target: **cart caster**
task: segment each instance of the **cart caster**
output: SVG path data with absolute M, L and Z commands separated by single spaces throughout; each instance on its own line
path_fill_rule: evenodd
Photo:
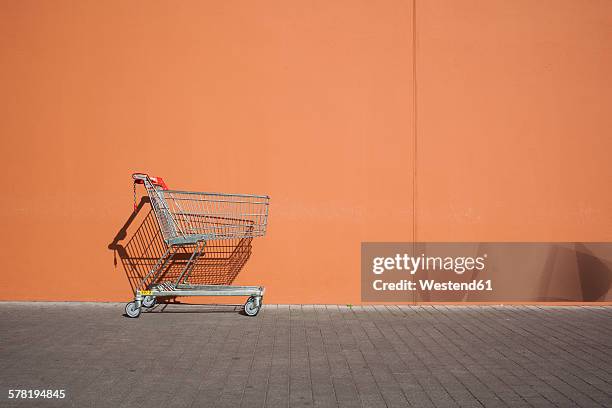
M 148 295 L 144 297 L 142 301 L 142 306 L 147 307 L 145 308 L 150 308 L 156 305 L 156 297 L 154 296 Z
M 125 310 L 126 314 L 131 318 L 136 318 L 140 316 L 141 310 L 140 308 L 136 306 L 135 302 L 131 302 L 126 305 Z
M 255 298 L 256 297 L 250 296 L 244 306 L 244 311 L 246 315 L 251 316 L 256 316 L 258 313 L 261 307 L 263 298 L 260 298 L 259 303 L 259 305 L 257 305 Z

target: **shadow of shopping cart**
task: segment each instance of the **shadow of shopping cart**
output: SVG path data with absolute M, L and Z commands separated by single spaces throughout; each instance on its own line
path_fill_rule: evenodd
M 130 284 L 132 291 L 136 292 L 138 286 L 164 253 L 166 249 L 160 229 L 151 206 L 149 197 L 142 197 L 138 205 L 118 232 L 108 248 L 114 252 L 114 260 L 116 267 L 119 262 Z M 205 246 L 202 254 L 194 263 L 189 280 L 192 285 L 231 285 L 250 257 L 252 249 L 252 238 L 242 238 L 211 241 Z M 177 279 L 187 263 L 194 249 L 187 247 L 182 247 L 156 278 L 156 282 L 148 282 L 149 285 Z M 163 298 L 165 302 L 174 301 L 172 297 Z

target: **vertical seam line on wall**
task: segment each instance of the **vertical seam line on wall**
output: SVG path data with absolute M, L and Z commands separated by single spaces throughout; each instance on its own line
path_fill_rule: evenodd
M 412 45 L 413 85 L 413 111 L 414 135 L 413 150 L 412 193 L 413 205 L 412 210 L 413 214 L 413 229 L 412 233 L 413 249 L 414 254 L 416 250 L 417 234 L 417 154 L 418 150 L 417 127 L 417 55 L 417 21 L 416 12 L 417 6 L 416 4 L 417 0 L 413 0 L 412 6 L 412 35 L 413 41 Z M 413 303 L 416 304 L 416 294 L 413 290 Z
M 417 45 L 417 31 L 416 26 L 417 22 L 416 13 L 416 0 L 413 0 L 412 21 L 412 28 L 413 42 L 412 46 L 413 74 L 413 110 L 414 132 L 413 155 L 413 181 L 412 185 L 413 199 L 413 242 L 416 242 L 417 238 L 417 210 L 416 206 L 417 200 L 417 150 L 418 146 L 417 123 L 417 63 L 416 59 L 417 55 L 416 49 Z

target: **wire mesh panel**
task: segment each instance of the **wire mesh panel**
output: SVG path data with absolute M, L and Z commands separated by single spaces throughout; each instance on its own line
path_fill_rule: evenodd
M 267 223 L 269 197 L 256 195 L 216 193 L 165 190 L 152 186 L 147 189 L 165 241 L 169 244 L 188 244 L 203 240 L 212 240 L 259 237 L 265 234 Z
M 151 205 L 157 218 L 162 235 L 167 244 L 170 240 L 179 236 L 179 235 L 172 217 L 167 203 L 163 194 L 163 190 L 145 182 L 146 187 L 151 203 Z

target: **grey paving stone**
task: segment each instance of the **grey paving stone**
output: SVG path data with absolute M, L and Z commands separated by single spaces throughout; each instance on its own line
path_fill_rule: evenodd
M 123 317 L 123 304 L 0 302 L 0 407 L 151 407 L 407 407 L 583 407 L 612 406 L 612 307 L 468 306 L 406 306 L 266 305 L 258 317 L 251 318 L 238 313 L 238 306 L 159 305 L 136 320 Z M 65 389 L 67 396 L 62 400 L 7 399 L 9 389 Z

